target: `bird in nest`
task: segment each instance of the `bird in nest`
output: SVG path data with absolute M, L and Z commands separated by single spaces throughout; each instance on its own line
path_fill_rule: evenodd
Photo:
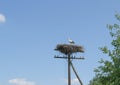
M 68 42 L 71 44 L 75 44 L 75 42 L 69 38 L 68 37 Z

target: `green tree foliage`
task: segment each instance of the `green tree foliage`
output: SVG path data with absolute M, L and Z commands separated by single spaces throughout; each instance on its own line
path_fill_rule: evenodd
M 111 46 L 112 44 L 112 50 L 109 49 L 111 48 L 106 47 L 106 46 L 99 49 L 103 52 L 103 53 L 108 55 L 110 59 L 111 60 L 104 60 L 102 59 L 98 62 L 101 63 L 101 66 L 98 67 L 94 70 L 96 74 L 94 78 L 91 80 L 89 85 L 120 85 L 120 25 L 115 23 L 116 24 L 111 25 L 107 25 L 108 30 L 109 29 L 111 37 L 112 37 Z M 119 14 L 115 14 L 115 16 L 118 21 L 119 23 L 120 21 L 120 16 Z

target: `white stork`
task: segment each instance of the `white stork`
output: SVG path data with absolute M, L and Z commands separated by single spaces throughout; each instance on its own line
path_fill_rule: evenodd
M 68 37 L 68 41 L 70 44 L 74 44 L 75 42 L 69 38 Z

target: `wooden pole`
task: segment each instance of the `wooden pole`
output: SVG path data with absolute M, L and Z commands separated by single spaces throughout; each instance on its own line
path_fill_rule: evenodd
M 83 85 L 83 84 L 78 75 L 71 61 L 70 63 L 75 74 L 80 84 Z
M 70 63 L 71 63 L 70 54 L 68 56 L 68 85 L 71 85 L 71 76 Z

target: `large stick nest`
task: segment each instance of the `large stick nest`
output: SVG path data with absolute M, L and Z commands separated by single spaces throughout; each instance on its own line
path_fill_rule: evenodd
M 56 50 L 66 55 L 79 52 L 84 52 L 84 50 L 82 46 L 75 45 L 69 44 L 58 44 L 55 49 Z

